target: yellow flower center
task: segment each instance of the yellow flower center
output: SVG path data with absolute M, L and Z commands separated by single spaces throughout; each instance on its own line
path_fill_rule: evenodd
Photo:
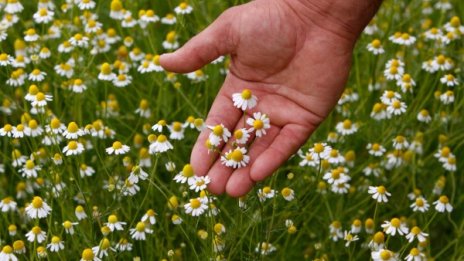
M 204 75 L 203 71 L 201 70 L 197 70 L 193 73 L 195 73 L 195 76 L 199 77 L 203 77 Z
M 223 131 L 224 131 L 222 126 L 220 125 L 216 125 L 213 129 L 213 131 L 214 135 L 218 136 L 222 136 L 223 135 Z
M 444 55 L 439 55 L 436 59 L 438 64 L 442 65 L 443 64 L 445 63 L 446 59 Z
M 35 120 L 30 120 L 28 124 L 28 126 L 32 129 L 37 129 L 38 125 L 37 121 Z
M 8 59 L 8 55 L 5 53 L 1 53 L 0 56 L 0 61 L 7 61 Z
M 56 236 L 53 236 L 51 240 L 51 241 L 53 244 L 57 244 L 61 241 L 60 237 Z
M 180 2 L 179 8 L 183 10 L 187 9 L 188 8 L 188 4 L 186 2 L 182 2 L 181 4 Z
M 190 199 L 190 204 L 191 208 L 196 209 L 200 207 L 201 205 L 201 204 L 200 200 L 196 199 Z
M 398 68 L 396 66 L 392 66 L 390 69 L 390 73 L 393 74 L 397 74 L 398 72 Z
M 195 174 L 194 173 L 193 169 L 190 164 L 186 164 L 183 168 L 182 172 L 183 174 L 183 176 L 187 177 L 191 177 Z
M 334 149 L 333 148 L 330 152 L 330 157 L 337 157 L 339 155 L 338 150 Z
M 351 129 L 352 125 L 352 124 L 351 120 L 347 120 L 349 119 L 343 121 L 343 128 L 346 129 Z
M 231 159 L 236 162 L 241 162 L 243 159 L 243 154 L 241 150 L 239 149 L 235 149 L 231 154 Z
M 110 241 L 106 238 L 102 239 L 102 240 L 100 244 L 100 248 L 104 250 L 108 249 L 110 246 Z
M 31 203 L 33 207 L 37 209 L 42 208 L 43 204 L 43 201 L 41 197 L 36 196 L 36 197 L 33 198 L 32 203 Z
M 417 198 L 415 202 L 416 206 L 421 207 L 425 206 L 424 205 L 424 202 L 422 198 Z
M 53 118 L 50 123 L 50 125 L 52 129 L 56 129 L 60 127 L 61 123 L 59 119 L 55 118 Z
M 291 189 L 286 187 L 287 188 L 282 189 L 281 194 L 285 197 L 287 197 L 291 195 L 292 194 L 292 190 Z
M 83 213 L 84 211 L 83 207 L 79 205 L 79 206 L 76 207 L 75 211 L 79 213 Z
M 5 132 L 11 132 L 13 129 L 12 125 L 8 124 L 5 124 L 4 127 L 3 126 Z
M 182 124 L 179 122 L 174 122 L 172 126 L 173 130 L 176 132 L 180 132 L 182 129 Z
M 13 248 L 11 246 L 7 245 L 2 248 L 2 252 L 6 254 L 12 254 L 13 252 Z
M 377 192 L 380 194 L 385 194 L 386 192 L 386 188 L 383 186 L 378 186 L 377 188 Z
M 36 226 L 34 227 L 33 227 L 31 231 L 32 231 L 33 234 L 37 235 L 41 233 L 42 231 L 40 227 Z
M 24 130 L 24 125 L 20 124 L 19 123 L 16 127 L 17 131 L 23 132 Z
M 412 248 L 410 251 L 410 255 L 413 256 L 419 256 L 420 252 L 417 248 Z
M 400 101 L 396 100 L 395 99 L 392 103 L 392 107 L 396 109 L 397 109 L 401 108 L 401 104 Z
M 148 217 L 149 216 L 152 217 L 156 215 L 155 211 L 153 209 L 149 209 L 146 213 Z
M 235 131 L 234 134 L 234 138 L 237 139 L 241 139 L 243 136 L 243 131 L 240 129 L 239 129 Z
M 164 135 L 162 134 L 158 136 L 157 141 L 157 142 L 162 143 L 166 142 L 167 141 L 167 137 Z
M 386 250 L 382 250 L 380 253 L 380 258 L 383 260 L 389 260 L 392 256 L 390 251 Z
M 35 165 L 33 161 L 31 160 L 27 160 L 25 165 L 27 169 L 31 170 L 32 169 L 36 166 Z
M 76 150 L 78 147 L 78 143 L 75 141 L 70 141 L 68 144 L 68 149 L 71 150 Z
M 28 29 L 26 32 L 26 35 L 31 36 L 35 35 L 36 33 L 36 31 L 35 30 L 31 28 L 32 29 Z
M 405 138 L 402 136 L 397 136 L 395 139 L 397 143 L 404 143 L 405 142 Z
M 424 110 L 421 110 L 420 114 L 424 117 L 425 117 L 429 116 L 429 112 L 427 110 L 423 109 Z
M 248 89 L 244 89 L 241 94 L 241 96 L 244 100 L 248 100 L 251 99 L 252 95 L 251 91 Z
M 166 41 L 172 43 L 174 43 L 176 39 L 176 33 L 175 31 L 170 31 L 167 35 L 166 37 Z
M 118 81 L 125 81 L 127 78 L 128 77 L 124 74 L 119 74 L 117 78 L 118 78 Z
M 253 125 L 254 129 L 259 130 L 263 128 L 264 126 L 264 122 L 262 120 L 258 119 L 256 119 L 253 123 Z
M 377 48 L 378 48 L 382 45 L 381 44 L 380 40 L 376 39 L 374 39 L 371 43 L 372 47 Z
M 116 215 L 110 215 L 108 218 L 108 223 L 112 223 L 113 224 L 118 222 L 118 219 Z
M 396 228 L 399 228 L 401 224 L 401 221 L 397 218 L 393 218 L 390 223 L 391 223 L 392 226 Z
M 456 16 L 453 16 L 450 21 L 451 26 L 455 27 L 459 27 L 460 25 L 460 18 Z
M 45 99 L 45 94 L 41 92 L 38 92 L 36 95 L 36 100 L 39 101 L 44 101 Z
M 374 242 L 378 244 L 383 243 L 385 238 L 384 234 L 382 232 L 378 232 L 374 235 L 373 240 Z
M 449 200 L 447 196 L 440 196 L 439 201 L 443 204 L 448 204 L 449 202 Z
M 23 250 L 25 246 L 24 242 L 21 240 L 17 240 L 15 241 L 14 241 L 13 245 L 13 249 L 16 250 Z
M 324 151 L 324 145 L 320 143 L 316 143 L 313 148 L 315 153 L 319 154 L 320 153 Z
M 69 221 L 65 221 L 63 224 L 63 227 L 66 229 L 70 229 L 73 225 L 72 226 L 72 222 Z
M 122 148 L 123 146 L 121 142 L 117 141 L 116 141 L 114 142 L 113 143 L 112 147 L 114 150 L 118 150 Z
M 67 131 L 70 133 L 76 133 L 79 129 L 78 125 L 74 122 L 70 122 L 68 125 Z
M 406 33 L 403 33 L 401 36 L 402 39 L 404 40 L 408 40 L 410 37 L 410 35 Z
M 94 258 L 94 254 L 92 250 L 93 249 L 88 248 L 86 249 L 82 252 L 82 259 L 86 261 L 92 261 Z
M 110 74 L 111 72 L 111 67 L 109 63 L 104 63 L 101 67 L 101 72 L 104 74 Z
M 263 188 L 263 193 L 265 194 L 267 194 L 271 193 L 272 190 L 271 187 L 267 186 Z

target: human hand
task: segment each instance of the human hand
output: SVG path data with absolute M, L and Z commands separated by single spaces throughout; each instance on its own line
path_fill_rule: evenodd
M 319 0 L 258 0 L 228 9 L 216 21 L 174 53 L 161 55 L 160 63 L 168 71 L 184 73 L 196 70 L 222 55 L 231 54 L 230 71 L 211 108 L 206 120 L 206 125 L 211 126 L 223 123 L 230 131 L 244 127 L 243 112 L 233 106 L 232 93 L 240 93 L 245 89 L 250 89 L 258 98 L 258 105 L 246 114 L 248 118 L 254 112 L 259 111 L 268 115 L 272 124 L 265 136 L 255 140 L 249 148 L 250 163 L 246 167 L 234 169 L 225 166 L 221 163 L 218 153 L 208 154 L 205 142 L 211 130 L 207 129 L 202 131 L 192 151 L 191 164 L 197 175 L 208 175 L 211 179 L 208 189 L 212 192 L 218 194 L 225 192 L 232 196 L 242 196 L 250 190 L 256 181 L 261 181 L 270 175 L 305 143 L 309 136 L 331 111 L 341 94 L 349 72 L 352 49 L 358 35 L 374 13 L 378 6 L 369 14 L 364 13 L 362 19 L 357 19 L 355 24 L 348 26 L 342 21 L 334 17 L 346 10 L 342 8 L 325 9 Z M 223 153 L 230 148 L 229 144 L 223 149 Z

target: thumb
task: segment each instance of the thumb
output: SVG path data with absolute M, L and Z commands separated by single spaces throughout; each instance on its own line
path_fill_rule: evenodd
M 184 46 L 172 53 L 164 54 L 160 56 L 160 63 L 162 67 L 168 71 L 183 73 L 191 72 L 199 69 L 222 55 L 232 53 L 235 48 L 231 26 L 232 19 L 231 18 L 231 10 L 229 9 L 218 17 L 213 23 L 200 33 L 188 41 Z

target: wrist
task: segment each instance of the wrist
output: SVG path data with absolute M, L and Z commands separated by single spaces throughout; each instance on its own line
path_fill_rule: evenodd
M 383 0 L 283 0 L 286 4 L 296 12 L 299 17 L 309 24 L 317 26 L 324 30 L 329 31 L 354 43 L 365 27 L 376 13 L 382 1 Z

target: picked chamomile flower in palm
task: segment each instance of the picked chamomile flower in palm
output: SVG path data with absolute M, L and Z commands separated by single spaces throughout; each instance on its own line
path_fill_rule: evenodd
M 232 149 L 227 152 L 222 156 L 221 157 L 221 161 L 225 166 L 235 168 L 239 168 L 244 167 L 248 164 L 250 160 L 250 156 L 245 154 L 247 153 L 247 152 L 246 148 L 242 147 L 238 147 L 234 149 Z
M 234 106 L 244 111 L 248 109 L 250 109 L 254 108 L 257 104 L 258 98 L 254 95 L 252 94 L 251 90 L 247 89 L 245 89 L 240 93 L 234 93 L 232 96 L 232 101 L 233 99 Z
M 217 124 L 219 125 L 212 126 L 208 126 L 209 129 L 213 131 L 209 134 L 209 138 L 208 139 L 211 145 L 214 146 L 220 146 L 218 145 L 222 142 L 221 141 L 227 142 L 231 135 L 230 131 L 222 124 Z
M 246 123 L 252 127 L 248 130 L 251 131 L 255 131 L 255 135 L 258 137 L 261 137 L 267 134 L 266 130 L 270 128 L 271 127 L 270 122 L 269 116 L 265 114 L 260 112 L 255 112 L 254 114 L 253 112 L 253 117 L 246 119 Z
M 127 153 L 128 151 L 129 153 L 130 147 L 128 146 L 123 144 L 119 141 L 114 141 L 111 147 L 106 148 L 106 152 L 110 155 L 114 154 L 115 155 L 122 155 Z

